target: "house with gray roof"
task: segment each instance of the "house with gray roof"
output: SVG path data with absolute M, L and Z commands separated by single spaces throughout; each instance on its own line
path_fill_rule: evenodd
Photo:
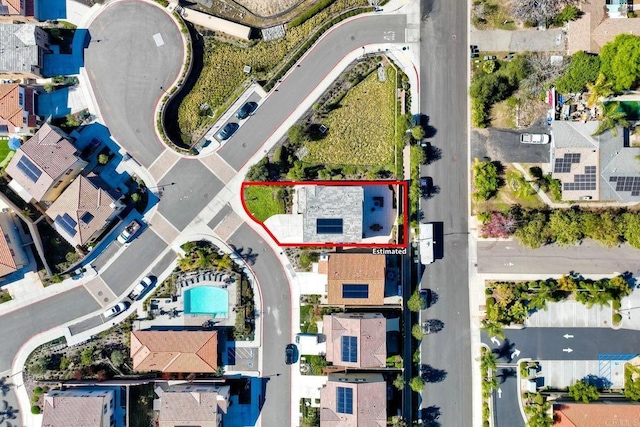
M 28 202 L 33 201 L 47 205 L 53 202 L 88 163 L 80 158 L 78 150 L 71 142 L 71 138 L 59 128 L 45 123 L 35 135 L 19 148 L 7 167 L 6 172 L 12 179 L 9 184 L 10 188 Z
M 158 387 L 155 391 L 159 398 L 153 401 L 154 411 L 158 411 L 158 427 L 177 427 L 184 426 L 217 427 L 222 426 L 223 415 L 227 413 L 230 402 L 230 386 L 221 384 L 192 383 L 171 386 L 164 388 Z
M 598 136 L 592 136 L 599 125 L 598 121 L 579 122 L 569 121 L 555 121 L 552 130 L 551 162 L 552 176 L 562 182 L 562 200 L 593 200 L 627 202 L 640 202 L 640 163 L 636 158 L 640 153 L 640 147 L 630 147 L 629 134 L 626 129 L 618 128 L 617 136 L 609 130 Z
M 28 23 L 22 24 L 16 24 L 0 23 L 0 73 L 20 75 L 30 78 L 37 78 L 42 77 L 42 71 L 44 64 L 44 55 L 50 52 L 49 47 L 49 36 L 43 29 L 33 24 Z

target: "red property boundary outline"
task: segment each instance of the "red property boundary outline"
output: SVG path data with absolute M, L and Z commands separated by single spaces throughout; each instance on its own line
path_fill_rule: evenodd
M 408 182 L 396 180 L 360 181 L 352 180 L 350 181 L 284 181 L 262 182 L 243 182 L 241 186 L 241 202 L 244 210 L 250 218 L 264 229 L 278 246 L 283 247 L 329 247 L 333 248 L 338 247 L 373 248 L 406 248 L 408 244 Z M 251 186 L 275 186 L 292 187 L 299 185 L 348 186 L 364 186 L 397 185 L 399 190 L 403 192 L 402 199 L 403 206 L 397 208 L 402 209 L 403 227 L 402 243 L 398 244 L 364 243 L 281 243 L 271 231 L 265 226 L 263 222 L 255 218 L 249 210 L 246 205 L 244 194 L 245 188 Z

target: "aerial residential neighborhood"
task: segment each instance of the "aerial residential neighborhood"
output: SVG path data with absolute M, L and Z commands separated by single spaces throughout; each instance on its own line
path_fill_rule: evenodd
M 480 0 L 456 2 L 407 0 L 0 0 L 0 330 L 0 427 L 154 427 L 209 426 L 373 427 L 377 426 L 592 427 L 640 425 L 640 7 L 631 0 Z

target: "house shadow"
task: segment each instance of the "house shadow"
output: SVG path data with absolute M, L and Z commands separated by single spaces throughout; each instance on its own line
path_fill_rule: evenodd
M 91 39 L 90 32 L 86 29 L 76 29 L 72 39 L 70 53 L 61 53 L 61 46 L 55 45 L 50 46 L 51 53 L 45 54 L 44 56 L 43 77 L 50 77 L 64 75 L 74 75 L 79 74 L 80 68 L 84 67 L 84 49 L 89 46 Z
M 434 406 L 428 406 L 430 407 L 422 408 L 419 412 L 419 418 L 422 422 L 422 426 L 433 427 L 440 427 L 440 422 L 438 421 L 441 415 L 440 407 Z
M 57 118 L 64 117 L 72 112 L 69 101 L 69 86 L 49 93 L 45 92 L 39 93 L 37 99 L 37 115 L 41 117 L 52 118 Z
M 443 222 L 433 222 L 433 247 L 434 259 L 444 259 L 444 226 Z
M 67 15 L 66 0 L 40 0 L 35 2 L 35 9 L 34 14 L 36 19 L 40 21 L 66 19 Z

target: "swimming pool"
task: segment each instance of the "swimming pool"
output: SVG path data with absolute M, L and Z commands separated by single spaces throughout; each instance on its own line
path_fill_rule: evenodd
M 640 101 L 619 101 L 620 105 L 620 110 L 625 112 L 627 120 L 640 120 Z
M 208 315 L 219 318 L 221 317 L 228 318 L 228 294 L 227 290 L 212 286 L 200 286 L 184 291 L 184 313 L 187 315 Z

